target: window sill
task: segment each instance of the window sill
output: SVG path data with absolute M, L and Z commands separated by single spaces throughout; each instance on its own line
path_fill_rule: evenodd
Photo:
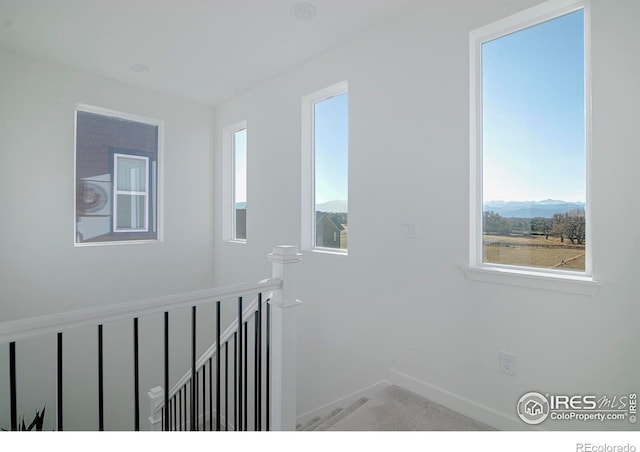
M 476 267 L 465 267 L 463 270 L 467 279 L 472 280 L 492 283 L 569 293 L 592 296 L 597 294 L 601 287 L 601 283 L 588 276 L 569 275 L 524 270 L 512 268 L 505 268 L 489 266 L 478 266 Z
M 142 239 L 138 240 L 122 240 L 100 241 L 95 241 L 75 242 L 73 246 L 77 248 L 86 247 L 98 247 L 102 246 L 125 245 L 134 245 L 154 243 L 159 243 L 163 241 L 160 239 Z
M 237 239 L 229 239 L 231 240 L 226 240 L 227 243 L 243 244 L 247 244 L 247 240 Z
M 348 251 L 344 249 L 321 248 L 320 248 L 315 248 L 308 250 L 303 250 L 305 251 L 313 253 L 324 254 L 329 254 L 346 256 L 348 255 Z

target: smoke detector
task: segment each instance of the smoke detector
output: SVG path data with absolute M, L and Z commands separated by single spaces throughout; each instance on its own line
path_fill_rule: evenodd
M 313 19 L 316 15 L 316 7 L 312 4 L 301 2 L 303 3 L 298 3 L 293 5 L 291 9 L 292 15 L 298 20 L 309 20 Z
M 142 73 L 149 72 L 149 68 L 147 65 L 140 63 L 134 63 L 129 66 L 130 70 L 135 72 Z

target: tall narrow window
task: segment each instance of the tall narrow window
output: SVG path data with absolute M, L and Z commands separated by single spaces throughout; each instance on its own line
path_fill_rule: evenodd
M 160 158 L 162 122 L 89 106 L 79 106 L 76 111 L 76 245 L 84 245 L 104 243 L 118 243 L 143 240 L 155 240 L 159 239 L 158 202 L 159 181 L 158 166 Z
M 346 253 L 348 232 L 348 86 L 346 81 L 307 96 L 303 100 L 303 222 L 303 248 L 324 250 Z
M 475 235 L 472 239 L 472 265 L 510 266 L 531 268 L 550 272 L 589 273 L 587 197 L 588 140 L 585 73 L 585 12 L 582 5 L 575 1 L 554 1 L 539 6 L 517 16 L 491 25 L 472 34 L 472 49 L 475 53 L 475 109 L 472 113 L 472 158 L 475 162 L 474 207 Z
M 247 238 L 247 125 L 246 120 L 227 127 L 223 131 L 223 236 L 224 241 L 246 242 Z
M 234 164 L 234 209 L 235 213 L 234 218 L 234 238 L 238 240 L 246 240 L 247 236 L 246 232 L 247 222 L 246 224 L 247 202 L 247 128 L 234 132 L 233 144 Z

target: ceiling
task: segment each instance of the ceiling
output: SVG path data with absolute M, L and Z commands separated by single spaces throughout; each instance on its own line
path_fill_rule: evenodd
M 211 105 L 216 105 L 260 84 L 362 32 L 416 0 L 304 0 L 315 8 L 315 17 L 296 19 L 297 0 L 0 0 L 0 47 L 136 85 L 152 88 Z M 307 10 L 301 9 L 298 14 L 305 16 Z

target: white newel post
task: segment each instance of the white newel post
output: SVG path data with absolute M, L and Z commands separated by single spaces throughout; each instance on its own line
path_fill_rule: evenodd
M 150 415 L 149 419 L 151 426 L 152 431 L 162 431 L 162 417 L 161 406 L 164 401 L 164 389 L 158 386 L 153 388 L 148 392 L 148 396 L 150 401 Z
M 281 279 L 283 283 L 282 289 L 274 292 L 271 302 L 271 321 L 272 335 L 271 339 L 273 368 L 272 366 L 271 431 L 295 431 L 296 422 L 297 334 L 296 312 L 294 308 L 300 304 L 293 293 L 292 283 L 295 277 L 292 265 L 301 261 L 302 254 L 298 253 L 296 246 L 276 246 L 267 258 L 272 262 L 272 277 Z

